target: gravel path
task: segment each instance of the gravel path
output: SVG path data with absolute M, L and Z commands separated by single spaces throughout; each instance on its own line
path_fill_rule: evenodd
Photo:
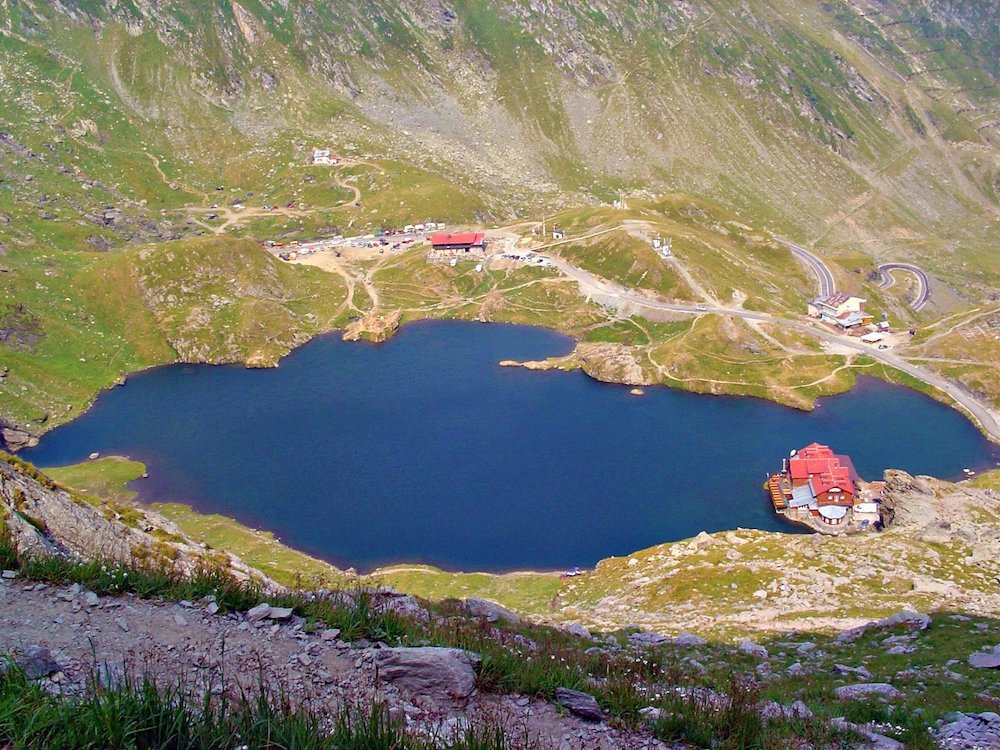
M 568 750 L 667 750 L 668 746 L 642 733 L 619 730 L 604 722 L 590 723 L 561 711 L 550 703 L 521 696 L 500 696 L 475 693 L 467 700 L 438 695 L 415 695 L 377 678 L 378 644 L 347 643 L 328 634 L 304 632 L 299 617 L 277 622 L 266 617 L 255 623 L 245 614 L 213 614 L 213 603 L 160 603 L 128 597 L 100 597 L 77 586 L 52 587 L 5 580 L 0 585 L 0 653 L 18 654 L 38 645 L 48 650 L 60 669 L 44 679 L 52 691 L 72 693 L 84 690 L 95 671 L 102 683 L 113 683 L 125 675 L 148 675 L 164 686 L 182 683 L 194 696 L 209 688 L 214 693 L 238 696 L 241 690 L 253 694 L 261 683 L 283 691 L 295 702 L 321 712 L 334 711 L 346 704 L 368 706 L 379 700 L 415 734 L 446 735 L 469 721 L 501 721 L 513 737 L 535 737 L 541 747 Z

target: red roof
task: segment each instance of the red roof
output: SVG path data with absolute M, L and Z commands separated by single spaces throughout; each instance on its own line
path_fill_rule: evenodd
M 793 479 L 806 479 L 814 475 L 819 474 L 841 465 L 839 460 L 828 446 L 813 443 L 800 450 L 788 462 L 789 473 Z
M 837 292 L 822 299 L 820 299 L 819 302 L 830 307 L 836 308 L 845 303 L 851 298 L 851 295 L 844 292 Z
M 797 457 L 810 458 L 829 457 L 833 457 L 834 455 L 833 451 L 827 446 L 815 442 L 797 451 Z
M 850 495 L 854 495 L 854 488 L 850 479 L 849 470 L 845 467 L 837 466 L 810 478 L 810 483 L 814 498 L 828 491 L 836 488 Z
M 461 233 L 457 234 L 441 233 L 431 236 L 431 243 L 433 247 L 442 246 L 473 246 L 483 244 L 485 239 L 485 233 Z

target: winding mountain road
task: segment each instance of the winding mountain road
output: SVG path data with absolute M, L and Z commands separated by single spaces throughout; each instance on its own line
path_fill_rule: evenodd
M 584 294 L 616 298 L 640 308 L 696 315 L 711 313 L 778 325 L 793 329 L 835 345 L 851 349 L 897 369 L 941 391 L 962 407 L 979 425 L 991 440 L 1000 443 L 1000 421 L 995 413 L 975 397 L 953 382 L 908 361 L 888 350 L 881 350 L 850 337 L 834 333 L 802 322 L 746 310 L 715 305 L 667 302 L 643 295 L 632 289 L 601 279 L 555 256 L 546 256 L 553 266 L 570 278 L 578 282 Z
M 817 277 L 818 285 L 818 297 L 826 297 L 832 295 L 836 290 L 836 284 L 834 276 L 823 260 L 807 249 L 788 240 L 775 238 L 785 246 Z
M 917 295 L 911 304 L 912 309 L 918 312 L 929 302 L 930 292 L 929 278 L 924 271 L 915 265 L 904 263 L 888 263 L 877 266 L 882 276 L 881 288 L 888 289 L 896 282 L 891 274 L 892 270 L 904 270 L 910 272 L 916 276 L 919 286 Z

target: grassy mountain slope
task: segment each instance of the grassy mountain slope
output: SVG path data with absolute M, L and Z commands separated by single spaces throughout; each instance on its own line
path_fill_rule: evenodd
M 456 224 L 548 215 L 576 233 L 633 221 L 643 226 L 559 249 L 573 263 L 624 284 L 679 300 L 711 299 L 779 313 L 799 312 L 814 283 L 771 234 L 815 242 L 830 262 L 839 283 L 905 328 L 997 293 L 1000 153 L 996 7 L 958 0 L 852 0 L 593 4 L 460 1 L 453 4 L 367 0 L 348 5 L 301 0 L 173 0 L 163 3 L 75 1 L 7 4 L 0 8 L 0 263 L 3 287 L 6 379 L 0 387 L 0 412 L 20 424 L 66 414 L 121 373 L 171 360 L 271 362 L 307 336 L 369 309 L 353 292 L 354 279 L 369 275 L 386 306 L 403 308 L 404 320 L 437 314 L 553 325 L 583 337 L 625 341 L 605 324 L 601 310 L 569 299 L 573 288 L 516 274 L 451 273 L 413 262 L 351 266 L 338 276 L 291 272 L 244 250 L 231 258 L 224 244 L 169 245 L 194 234 L 279 239 L 431 220 Z M 877 285 L 877 262 L 912 258 L 939 283 L 927 312 L 912 313 L 903 283 L 883 292 Z M 663 264 L 639 238 L 654 232 L 673 238 L 677 264 Z M 330 145 L 345 159 L 337 169 L 305 166 L 312 145 Z M 965 381 L 991 396 L 983 370 L 971 363 Z M 672 382 L 719 380 L 717 372 L 687 370 Z M 143 245 L 124 259 L 105 251 Z M 758 333 L 747 332 L 741 343 L 759 347 Z M 668 335 L 647 342 L 666 351 Z M 608 207 L 624 194 L 629 210 Z M 818 377 L 782 384 L 801 389 Z
M 678 4 L 604 2 L 592 8 L 559 3 L 543 10 L 526 2 L 384 3 L 370 0 L 345 6 L 294 0 L 288 3 L 178 0 L 154 6 L 77 1 L 56 6 L 30 2 L 0 10 L 6 93 L 3 130 L 41 160 L 36 185 L 2 208 L 24 224 L 42 209 L 39 193 L 48 183 L 64 224 L 79 210 L 63 203 L 85 177 L 100 184 L 89 203 L 142 201 L 161 232 L 183 231 L 175 216 L 158 217 L 149 210 L 208 200 L 215 184 L 280 195 L 313 142 L 390 157 L 436 172 L 482 202 L 467 208 L 506 217 L 543 202 L 608 201 L 620 190 L 679 190 L 715 199 L 755 224 L 819 241 L 831 248 L 863 248 L 877 256 L 918 255 L 935 270 L 955 270 L 949 251 L 961 249 L 985 260 L 998 209 L 998 135 L 997 10 L 981 3 L 759 0 L 750 6 L 723 0 Z M 78 241 L 80 230 L 62 229 Z
M 60 423 L 75 416 L 99 391 L 127 373 L 176 360 L 246 363 L 267 366 L 318 332 L 343 325 L 344 286 L 338 277 L 312 269 L 288 267 L 244 239 L 192 239 L 143 247 L 116 254 L 66 251 L 45 256 L 25 251 L 13 252 L 3 258 L 5 284 L 0 289 L 0 326 L 6 335 L 3 365 L 9 369 L 0 383 L 0 413 L 22 424 Z

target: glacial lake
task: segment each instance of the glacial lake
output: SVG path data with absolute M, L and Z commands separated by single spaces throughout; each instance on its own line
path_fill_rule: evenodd
M 741 527 L 796 531 L 775 515 L 761 487 L 767 471 L 777 469 L 790 450 L 817 440 L 851 456 L 862 478 L 878 479 L 886 467 L 957 479 L 965 466 L 978 470 L 998 465 L 1000 454 L 964 416 L 915 391 L 865 378 L 849 393 L 822 400 L 814 412 L 801 412 L 758 399 L 696 395 L 655 386 L 636 398 L 628 387 L 598 383 L 580 372 L 536 372 L 497 365 L 503 359 L 536 359 L 569 353 L 573 342 L 557 333 L 529 327 L 438 321 L 408 325 L 386 344 L 344 343 L 337 334 L 317 338 L 285 358 L 277 369 L 251 371 L 241 366 L 167 366 L 131 376 L 126 385 L 103 393 L 86 415 L 49 433 L 22 457 L 42 467 L 81 462 L 92 452 L 125 455 L 147 463 L 149 478 L 134 483 L 144 501 L 180 501 L 275 533 L 283 542 L 339 565 L 366 570 L 388 563 L 424 562 L 454 570 L 564 569 L 698 534 Z

